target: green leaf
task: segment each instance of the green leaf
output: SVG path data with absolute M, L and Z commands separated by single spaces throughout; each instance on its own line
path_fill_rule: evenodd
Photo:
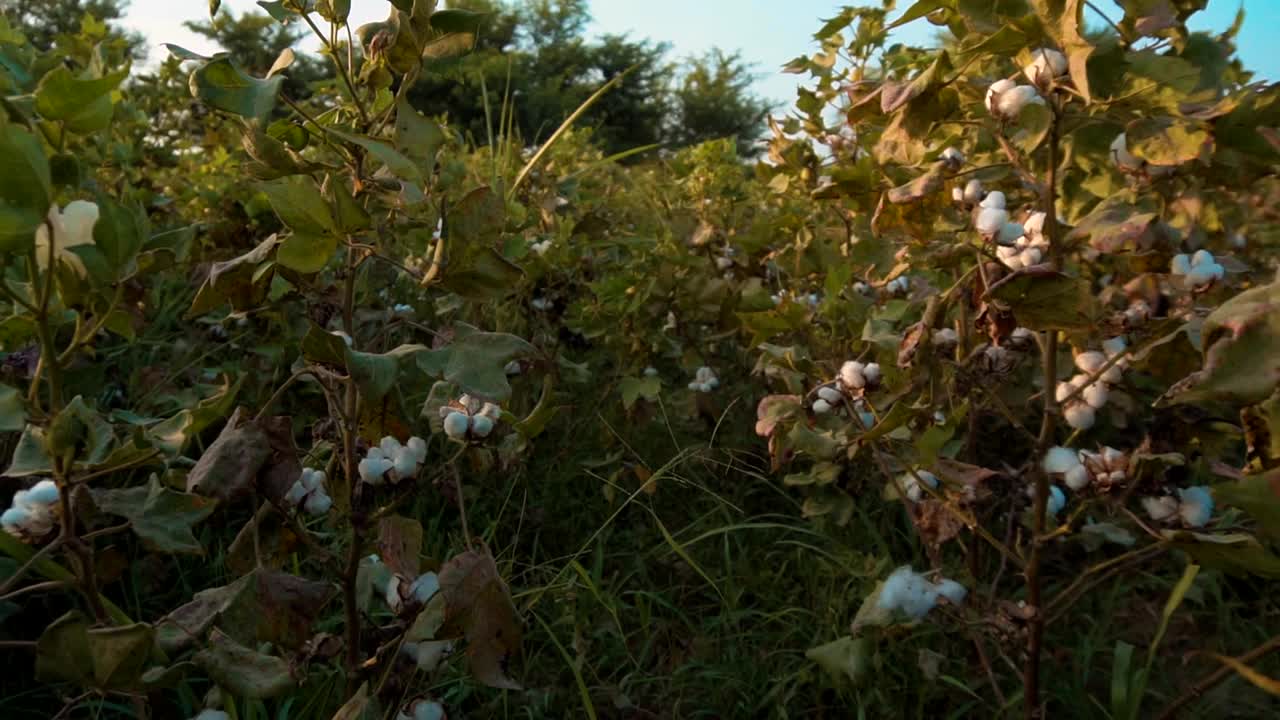
M 24 430 L 27 418 L 24 401 L 21 392 L 15 388 L 5 385 L 0 385 L 0 432 L 18 432 Z
M 24 254 L 34 246 L 34 237 L 36 230 L 46 217 L 53 198 L 50 165 L 41 143 L 34 135 L 15 125 L 3 123 L 0 127 L 0 178 L 5 178 L 0 184 L 0 252 Z
M 192 95 L 212 107 L 248 118 L 265 118 L 274 107 L 279 90 L 284 80 L 282 75 L 263 80 L 252 77 L 237 68 L 227 55 L 217 57 L 198 68 L 191 74 L 189 84 Z
M 482 247 L 463 255 L 462 259 L 448 269 L 441 285 L 465 298 L 474 299 L 487 299 L 507 296 L 516 290 L 524 272 L 519 266 L 506 259 L 498 250 L 490 247 Z
M 372 157 L 381 162 L 390 173 L 403 180 L 413 182 L 421 182 L 422 176 L 417 165 L 391 146 L 381 141 L 366 136 L 330 130 L 330 132 L 346 141 L 360 146 L 366 149 Z
M 1246 575 L 1250 574 L 1269 579 L 1280 579 L 1280 559 L 1251 535 L 1241 533 L 1220 535 L 1182 531 L 1167 530 L 1163 533 L 1171 542 L 1172 547 L 1186 552 L 1200 565 L 1217 569 L 1233 575 Z
M 628 376 L 621 380 L 619 386 L 624 406 L 628 411 L 632 408 L 638 399 L 643 398 L 649 401 L 656 400 L 661 390 L 661 382 L 659 377 L 640 377 Z
M 366 401 L 376 402 L 385 396 L 396 384 L 404 360 L 415 356 L 428 350 L 424 345 L 402 345 L 384 354 L 363 353 L 346 348 L 345 353 L 346 365 Z
M 36 109 L 44 119 L 64 122 L 68 130 L 79 133 L 88 133 L 103 129 L 110 123 L 113 111 L 111 93 L 129 73 L 125 70 L 99 78 L 75 78 L 67 67 L 61 65 L 43 76 L 36 92 Z
M 500 193 L 495 193 L 487 185 L 471 191 L 449 210 L 447 219 L 448 239 L 453 243 L 475 244 L 496 240 L 505 223 L 506 206 Z
M 1033 330 L 1088 330 L 1093 328 L 1097 314 L 1095 298 L 1087 281 L 1052 270 L 1031 269 L 1015 272 L 999 281 L 990 288 L 990 295 L 1010 308 L 1020 325 Z
M 806 650 L 805 657 L 816 663 L 837 680 L 858 684 L 864 679 L 871 668 L 871 653 L 873 645 L 869 638 L 856 638 L 845 636 L 832 642 Z
M 111 425 L 95 411 L 87 406 L 81 396 L 75 396 L 51 422 L 46 440 L 47 450 L 54 456 L 73 457 L 80 463 L 91 465 L 98 464 L 108 456 L 114 444 L 114 436 Z
M 416 163 L 423 177 L 428 177 L 433 173 L 438 152 L 446 139 L 443 131 L 437 123 L 421 115 L 411 106 L 404 96 L 397 99 L 394 146 Z
M 135 623 L 127 626 L 96 628 L 87 631 L 87 642 L 91 658 L 95 686 L 102 688 L 129 688 L 137 686 L 147 665 L 154 645 L 155 631 L 149 624 Z
M 52 461 L 47 452 L 44 429 L 34 425 L 27 425 L 16 445 L 10 465 L 4 474 L 11 477 L 22 477 L 34 475 L 51 473 L 53 469 Z
M 304 274 L 312 274 L 320 271 L 332 257 L 337 246 L 337 238 L 330 234 L 313 234 L 301 232 L 295 232 L 283 240 L 277 250 L 276 260 L 282 266 Z
M 1203 368 L 1175 384 L 1160 402 L 1164 404 L 1200 402 L 1211 399 L 1246 404 L 1259 402 L 1270 396 L 1280 382 L 1280 282 L 1246 290 L 1221 305 L 1205 319 L 1201 333 L 1204 350 Z
M 192 661 L 209 674 L 210 678 L 235 696 L 248 699 L 266 699 L 285 695 L 295 688 L 296 682 L 291 673 L 289 663 L 282 658 L 258 652 L 237 642 L 216 628 L 211 634 L 208 647 L 195 654 Z
M 488 13 L 479 12 L 462 9 L 447 9 L 434 12 L 430 16 L 430 25 L 434 30 L 445 33 L 474 33 L 478 31 Z
M 172 55 L 182 60 L 194 60 L 207 61 L 211 59 L 210 57 L 197 53 L 175 44 L 167 43 L 162 43 L 162 46 Z
M 451 344 L 443 348 L 421 352 L 417 356 L 418 365 L 426 373 L 457 385 L 461 392 L 478 396 L 494 402 L 502 402 L 510 396 L 510 388 L 505 371 L 506 364 L 514 359 L 534 354 L 537 349 L 522 338 L 509 334 L 484 332 L 463 323 L 455 326 L 455 339 Z M 428 412 L 435 412 L 435 408 L 430 408 Z
M 79 610 L 72 610 L 49 624 L 41 634 L 36 647 L 35 678 L 41 682 L 69 682 L 85 685 L 92 677 L 94 664 L 88 640 L 89 621 Z
M 168 553 L 203 554 L 203 548 L 192 533 L 193 526 L 202 521 L 214 511 L 218 501 L 202 496 L 174 491 L 160 485 L 156 477 L 152 475 L 147 486 L 118 489 L 92 491 L 94 502 L 102 512 L 123 517 L 130 521 L 133 531 L 153 550 Z
M 1042 143 L 1050 128 L 1052 117 L 1051 111 L 1044 105 L 1040 103 L 1028 103 L 1021 110 L 1016 123 L 1016 130 L 1010 139 L 1013 144 L 1027 154 L 1033 153 Z
M 149 234 L 148 222 L 145 214 L 140 208 L 125 206 L 104 195 L 99 195 L 96 201 L 99 208 L 99 218 L 93 228 L 93 244 L 74 247 L 70 250 L 81 257 L 94 280 L 102 285 L 111 285 L 132 274 L 137 255 Z
M 295 232 L 314 235 L 338 234 L 338 228 L 329 207 L 319 188 L 311 177 L 306 175 L 290 175 L 260 185 L 262 191 L 267 197 L 272 208 L 283 223 Z
M 1191 122 L 1169 118 L 1149 118 L 1132 121 L 1125 129 L 1128 149 L 1133 155 L 1155 165 L 1172 166 L 1189 162 L 1212 152 L 1212 141 L 1208 131 Z
M 348 347 L 342 338 L 317 326 L 312 323 L 301 343 L 301 351 L 306 361 L 345 367 L 345 360 Z
M 1214 484 L 1211 489 L 1213 496 L 1218 503 L 1238 507 L 1250 515 L 1256 522 L 1259 533 L 1267 536 L 1274 540 L 1280 540 L 1280 468 L 1263 474 L 1247 476 L 1235 482 Z

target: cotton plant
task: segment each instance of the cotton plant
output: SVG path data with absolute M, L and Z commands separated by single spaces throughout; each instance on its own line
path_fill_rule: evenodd
M 0 517 L 0 524 L 7 533 L 24 542 L 33 542 L 48 535 L 58 523 L 58 505 L 60 497 L 58 487 L 54 481 L 45 479 L 38 482 L 29 489 L 17 491 L 12 498 L 11 505 Z
M 1180 523 L 1189 528 L 1199 528 L 1206 525 L 1212 517 L 1215 505 L 1210 488 L 1203 486 L 1194 486 L 1187 488 L 1179 488 L 1177 497 L 1167 495 L 1143 497 L 1140 502 L 1148 517 L 1155 522 L 1168 524 Z
M 1226 271 L 1211 252 L 1202 249 L 1189 256 L 1185 254 L 1178 254 L 1172 259 L 1170 271 L 1172 275 L 1184 278 L 1188 285 L 1197 290 L 1202 290 L 1223 279 Z
M 1124 483 L 1127 478 L 1129 458 L 1126 453 L 1111 447 L 1104 447 L 1097 451 L 1082 450 L 1078 451 L 1056 445 L 1047 451 L 1041 463 L 1043 470 L 1052 476 L 1061 478 L 1066 486 L 1073 491 L 1080 492 L 1094 483 L 1100 491 L 1104 492 Z
M 304 468 L 299 477 L 290 488 L 284 498 L 285 503 L 292 507 L 299 507 L 308 514 L 314 516 L 322 516 L 328 513 L 333 503 L 332 499 L 328 493 L 326 486 L 327 475 L 324 471 L 311 468 Z
M 967 595 L 967 589 L 957 581 L 944 578 L 935 582 L 908 566 L 901 566 L 893 571 L 880 587 L 876 601 L 876 607 L 883 612 L 901 615 L 913 621 L 922 619 L 938 605 L 939 600 L 945 598 L 951 605 L 962 605 Z
M 426 444 L 424 439 L 413 435 L 404 446 L 394 436 L 384 436 L 378 445 L 370 448 L 358 465 L 359 476 L 363 482 L 375 486 L 389 482 L 394 485 L 406 480 L 416 479 L 419 470 L 426 457 Z
M 703 366 L 696 369 L 694 380 L 688 384 L 688 389 L 698 392 L 706 393 L 714 390 L 719 387 L 720 383 L 718 377 L 713 369 L 707 366 Z
M 440 407 L 439 412 L 445 434 L 452 440 L 462 442 L 487 438 L 494 430 L 502 415 L 501 406 L 464 393 L 456 402 Z

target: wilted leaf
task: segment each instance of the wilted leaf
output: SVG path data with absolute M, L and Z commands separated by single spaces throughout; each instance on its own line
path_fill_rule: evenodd
M 856 638 L 844 636 L 835 641 L 807 650 L 804 656 L 817 664 L 839 681 L 847 681 L 857 685 L 864 679 L 871 668 L 872 641 L 868 638 Z
M 1280 282 L 1251 289 L 1237 295 L 1221 305 L 1206 318 L 1201 331 L 1204 354 L 1203 369 L 1174 385 L 1160 402 L 1169 404 L 1200 402 L 1211 399 L 1245 404 L 1259 402 L 1269 396 L 1280 383 Z
M 446 605 L 446 629 L 465 637 L 467 641 L 466 653 L 472 673 L 478 680 L 489 686 L 505 689 L 521 689 L 520 685 L 507 677 L 507 665 L 519 650 L 522 632 L 508 589 L 499 575 L 493 558 L 487 551 L 469 550 L 456 556 L 444 564 L 439 573 L 440 586 Z
M 216 497 L 225 502 L 244 496 L 250 492 L 255 477 L 271 455 L 271 446 L 265 433 L 255 423 L 241 419 L 241 413 L 238 409 L 228 420 L 219 436 L 205 451 L 187 476 L 187 492 Z
M 422 549 L 423 539 L 423 528 L 417 520 L 396 515 L 380 519 L 377 529 L 377 543 L 378 553 L 384 564 L 394 572 L 404 577 L 412 579 L 419 575 L 420 567 L 419 557 Z
M 210 678 L 237 697 L 252 699 L 263 699 L 281 696 L 295 688 L 296 682 L 290 671 L 289 663 L 281 658 L 258 652 L 237 642 L 215 628 L 210 637 L 208 647 L 196 653 L 192 661 L 209 674 Z
M 1013 273 L 991 286 L 989 294 L 1009 307 L 1016 317 L 1019 325 L 1035 330 L 1086 330 L 1094 327 L 1097 314 L 1095 298 L 1087 281 L 1049 269 L 1032 268 Z
M 215 624 L 241 642 L 247 644 L 270 642 L 291 649 L 301 647 L 311 636 L 311 628 L 318 613 L 336 592 L 332 585 L 262 568 L 248 574 L 229 585 L 200 591 L 191 601 L 175 609 L 157 624 L 157 641 L 162 650 L 169 653 L 176 652 L 194 643 Z

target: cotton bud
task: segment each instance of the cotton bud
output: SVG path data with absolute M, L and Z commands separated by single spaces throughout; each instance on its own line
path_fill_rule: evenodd
M 984 197 L 984 193 L 983 186 L 980 180 L 975 178 L 968 181 L 965 186 L 962 195 L 964 202 L 975 205 L 981 203 Z
M 962 166 L 965 160 L 965 156 L 960 151 L 953 147 L 946 147 L 940 155 L 940 159 L 949 165 L 956 167 Z
M 1190 527 L 1203 527 L 1211 518 L 1214 508 L 1214 501 L 1211 493 L 1207 487 L 1201 486 L 1196 486 L 1191 488 L 1179 489 L 1180 500 L 1178 514 L 1186 525 Z
M 1130 171 L 1139 170 L 1144 165 L 1144 161 L 1131 154 L 1127 149 L 1127 139 L 1125 133 L 1120 133 L 1113 141 L 1110 146 L 1110 152 L 1112 160 L 1121 170 Z
M 1064 410 L 1064 416 L 1068 425 L 1074 429 L 1081 430 L 1088 430 L 1095 424 L 1096 418 L 1096 414 L 1094 408 L 1085 403 L 1074 403 Z
M 446 415 L 443 420 L 443 427 L 444 431 L 449 438 L 456 440 L 460 440 L 464 439 L 468 431 L 470 424 L 470 419 L 465 413 L 458 411 L 453 411 Z
M 1166 522 L 1179 514 L 1179 501 L 1171 496 L 1160 496 L 1158 497 L 1145 497 L 1141 499 L 1141 504 L 1144 510 L 1151 519 L 1156 522 Z
M 832 409 L 833 406 L 825 399 L 819 398 L 813 402 L 812 407 L 813 412 L 820 415 L 829 413 Z
M 1028 80 L 1037 86 L 1044 87 L 1048 85 L 1051 80 L 1066 74 L 1068 65 L 1066 57 L 1059 51 L 1048 48 L 1042 48 L 1032 51 L 1032 62 L 1024 67 L 1023 71 Z

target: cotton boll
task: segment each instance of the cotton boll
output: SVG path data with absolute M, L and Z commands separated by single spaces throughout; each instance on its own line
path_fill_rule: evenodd
M 1188 283 L 1197 288 L 1203 287 L 1211 284 L 1215 281 L 1221 279 L 1225 273 L 1224 267 L 1216 263 L 1210 263 L 1208 264 L 1194 265 L 1189 273 L 1185 276 Z
M 1008 223 L 1008 212 L 1002 208 L 984 207 L 978 213 L 975 223 L 975 229 L 986 236 L 998 236 Z M 1013 244 L 1011 239 L 1008 244 Z
M 1067 58 L 1059 51 L 1048 48 L 1040 48 L 1032 51 L 1032 61 L 1023 68 L 1023 72 L 1029 81 L 1039 86 L 1047 86 L 1051 80 L 1067 73 Z
M 1046 453 L 1041 464 L 1046 473 L 1065 473 L 1076 467 L 1082 466 L 1078 454 L 1073 450 L 1059 446 L 1053 446 Z
M 1016 245 L 1022 237 L 1024 233 L 1024 228 L 1021 224 L 1010 222 L 1005 222 L 1000 228 L 996 236 L 997 243 L 1003 246 Z
M 1016 87 L 1016 82 L 1009 79 L 1002 79 L 994 82 L 989 86 L 985 96 L 985 103 L 988 110 L 994 115 L 998 115 L 999 111 L 998 106 L 1000 98 L 1004 93 Z
M 1180 502 L 1178 512 L 1184 523 L 1190 527 L 1201 527 L 1208 523 L 1214 510 L 1214 501 L 1210 490 L 1204 486 L 1196 486 L 1179 490 Z
M 1158 497 L 1143 497 L 1140 502 L 1144 510 L 1151 519 L 1156 522 L 1165 522 L 1177 515 L 1179 511 L 1179 502 L 1171 496 L 1160 496 Z
M 1081 430 L 1088 430 L 1095 424 L 1096 418 L 1096 414 L 1095 409 L 1084 403 L 1074 403 L 1065 409 L 1064 416 L 1068 425 L 1074 429 Z
M 936 585 L 936 589 L 939 595 L 946 598 L 953 604 L 958 605 L 962 604 L 967 595 L 967 589 L 959 583 L 950 579 L 944 579 Z
M 1087 487 L 1091 479 L 1088 469 L 1082 465 L 1077 465 L 1064 473 L 1064 482 L 1069 489 L 1077 492 Z
M 405 447 L 412 452 L 418 463 L 424 462 L 427 454 L 427 447 L 426 442 L 423 438 L 416 436 L 411 436 Z
M 30 510 L 24 507 L 16 507 L 7 508 L 0 517 L 0 524 L 6 532 L 12 535 L 20 537 L 24 535 L 24 530 L 31 520 L 34 513 Z
M 996 248 L 997 257 L 1006 265 L 1011 269 L 1016 271 L 1022 268 L 1021 251 L 1014 247 L 1000 246 Z
M 1204 264 L 1209 264 L 1215 262 L 1215 259 L 1212 253 L 1207 250 L 1201 249 L 1194 253 L 1191 257 L 1190 262 L 1193 267 Z
M 42 480 L 32 487 L 26 494 L 26 502 L 30 504 L 37 505 L 51 506 L 58 502 L 59 494 L 57 486 L 55 482 L 51 480 Z
M 1122 170 L 1138 170 L 1144 164 L 1142 160 L 1131 154 L 1127 149 L 1127 139 L 1125 133 L 1120 133 L 1113 141 L 1110 146 L 1110 152 L 1113 162 Z
M 392 575 L 388 580 L 384 588 L 384 599 L 388 607 L 393 612 L 398 613 L 403 603 L 403 598 L 400 591 L 401 586 L 403 582 L 400 576 L 396 575 Z
M 1005 194 L 1001 191 L 991 191 L 981 202 L 979 206 L 983 208 L 1000 209 L 1006 209 L 1006 199 Z
M 966 157 L 954 147 L 946 147 L 939 156 L 942 160 L 950 165 L 957 166 L 963 165 Z
M 393 465 L 392 461 L 384 457 L 373 457 L 367 456 L 358 463 L 358 471 L 362 480 L 372 485 L 376 485 L 381 484 L 387 471 L 391 469 Z
M 333 503 L 332 499 L 322 488 L 307 496 L 303 506 L 305 511 L 312 516 L 322 516 L 328 513 Z
M 402 448 L 401 443 L 394 436 L 384 436 L 379 443 L 379 447 L 386 458 L 394 458 L 395 454 Z
M 1109 388 L 1104 382 L 1097 382 L 1086 387 L 1082 394 L 1082 399 L 1092 408 L 1096 410 L 1106 406 L 1109 396 Z
M 964 201 L 964 196 L 963 189 L 959 187 L 953 187 L 951 195 L 953 201 L 959 203 Z
M 902 476 L 902 486 L 906 493 L 908 499 L 914 502 L 918 502 L 924 497 L 925 492 L 921 485 L 922 483 L 932 489 L 936 489 L 939 483 L 937 477 L 930 472 L 922 470 L 918 470 L 915 474 L 909 473 Z
M 1075 360 L 1075 365 L 1083 372 L 1091 375 L 1097 372 L 1106 364 L 1107 360 L 1106 356 L 1102 352 L 1094 351 L 1090 351 L 1076 355 Z
M 1055 388 L 1055 398 L 1057 402 L 1062 403 L 1066 401 L 1074 393 L 1077 388 L 1072 382 L 1062 381 L 1057 384 Z
M 292 507 L 298 506 L 308 496 L 308 489 L 303 485 L 301 481 L 295 481 L 283 498 L 283 502 Z
M 428 572 L 418 577 L 410 587 L 409 594 L 417 603 L 424 603 L 432 597 L 441 588 L 437 574 L 433 572 Z
M 1019 261 L 1024 268 L 1039 264 L 1043 257 L 1040 249 L 1035 247 L 1030 247 L 1023 250 L 1019 255 Z
M 826 414 L 830 412 L 832 408 L 832 405 L 824 399 L 819 398 L 813 402 L 812 409 L 815 414 Z
M 975 178 L 970 180 L 965 186 L 963 192 L 963 200 L 968 203 L 973 204 L 978 204 L 983 200 L 984 196 L 983 186 L 980 180 Z
M 869 429 L 876 424 L 875 417 L 871 412 L 863 410 L 858 412 L 858 416 L 860 421 L 864 427 Z
M 1170 273 L 1174 275 L 1187 275 L 1191 270 L 1192 266 L 1189 255 L 1183 254 L 1178 254 L 1172 258 L 1170 266 Z
M 878 384 L 882 376 L 880 364 L 872 362 L 865 365 L 862 373 L 864 378 L 868 384 Z
M 393 460 L 393 468 L 399 478 L 404 479 L 413 478 L 416 474 L 419 461 L 415 452 L 408 448 L 402 448 L 395 453 Z
M 839 375 L 841 383 L 846 387 L 855 389 L 865 387 L 866 381 L 863 372 L 865 366 L 862 363 L 854 361 L 846 361 L 841 366 Z
M 443 427 L 444 431 L 448 437 L 455 440 L 459 440 L 465 438 L 470 425 L 470 419 L 465 413 L 454 411 L 445 416 L 443 423 Z
M 1042 235 L 1046 216 L 1045 212 L 1032 212 L 1023 223 L 1024 232 L 1028 238 L 1037 238 Z
M 839 404 L 843 402 L 843 394 L 834 387 L 828 385 L 819 388 L 817 391 L 818 396 L 823 400 L 834 405 Z
M 1011 120 L 1016 119 L 1024 108 L 1029 104 L 1044 104 L 1044 100 L 1038 93 L 1035 87 L 1024 85 L 1015 87 L 1000 94 L 997 99 L 997 114 L 1001 117 Z

